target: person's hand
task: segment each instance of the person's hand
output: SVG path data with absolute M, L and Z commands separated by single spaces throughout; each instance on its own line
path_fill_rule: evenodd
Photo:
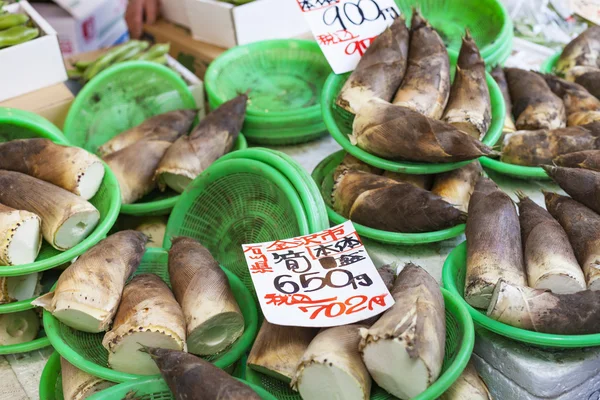
M 125 15 L 126 22 L 129 28 L 130 36 L 134 39 L 139 39 L 142 35 L 144 22 L 152 24 L 156 21 L 159 11 L 159 0 L 130 0 Z

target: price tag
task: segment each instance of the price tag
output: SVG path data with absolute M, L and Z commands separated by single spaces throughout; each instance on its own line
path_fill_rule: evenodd
M 271 323 L 288 326 L 327 327 L 343 325 L 361 321 L 381 313 L 393 305 L 394 301 L 367 253 L 351 222 L 347 222 L 321 232 L 300 237 L 256 244 L 246 244 L 242 246 L 264 317 Z
M 340 74 L 354 70 L 360 59 L 372 41 L 390 25 L 400 14 L 397 6 L 393 0 L 291 0 L 296 2 L 307 20 L 313 34 L 334 72 Z

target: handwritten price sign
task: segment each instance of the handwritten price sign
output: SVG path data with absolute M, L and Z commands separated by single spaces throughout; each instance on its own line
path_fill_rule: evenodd
M 323 327 L 336 326 L 357 322 L 379 314 L 393 305 L 394 301 L 369 257 L 351 222 L 348 222 L 318 233 L 300 237 L 257 244 L 247 244 L 242 246 L 263 313 L 268 321 L 279 325 L 296 326 Z
M 360 59 L 373 40 L 400 15 L 394 0 L 291 0 L 297 1 L 299 8 L 306 18 L 317 41 L 334 72 L 338 74 L 354 70 Z

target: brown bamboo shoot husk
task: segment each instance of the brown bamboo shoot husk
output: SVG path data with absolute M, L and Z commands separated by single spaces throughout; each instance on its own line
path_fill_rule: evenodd
M 571 168 L 548 166 L 544 166 L 544 169 L 551 178 L 568 194 L 575 200 L 591 209 L 597 213 L 600 213 L 600 172 L 596 171 L 579 168 Z
M 574 126 L 583 125 L 600 120 L 600 101 L 592 95 L 582 86 L 576 83 L 570 82 L 549 74 L 543 76 L 553 92 L 562 99 L 565 106 L 567 118 L 567 126 Z
M 478 160 L 474 162 L 455 170 L 439 174 L 435 176 L 434 183 L 431 192 L 439 196 L 447 202 L 453 205 L 459 210 L 466 213 L 468 209 L 469 200 L 474 190 L 476 184 L 482 173 L 482 169 Z
M 575 168 L 579 168 L 588 169 L 596 171 L 600 171 L 600 150 L 586 150 L 582 151 L 564 154 L 555 158 L 553 161 L 554 164 L 561 167 Z
M 565 74 L 574 67 L 579 66 L 585 66 L 598 67 L 600 64 L 600 27 L 593 25 L 567 44 L 564 48 L 556 64 L 556 71 L 561 74 Z
M 335 168 L 333 176 L 334 182 L 345 170 L 357 170 L 371 173 L 376 175 L 380 175 L 384 172 L 380 169 L 367 164 L 353 156 L 348 153 L 346 153 L 340 164 Z
M 582 86 L 590 93 L 597 98 L 600 98 L 600 69 L 597 67 L 591 67 L 580 66 L 572 68 L 568 71 L 565 78 L 570 82 L 574 82 Z
M 116 384 L 108 381 L 101 378 L 95 377 L 77 368 L 61 357 L 60 361 L 61 367 L 62 385 L 64 400 L 83 400 L 98 392 L 115 385 Z
M 493 399 L 485 383 L 480 377 L 477 372 L 471 361 L 470 361 L 457 380 L 452 385 L 440 398 L 440 400 L 493 400 Z
M 407 174 L 385 170 L 382 175 L 383 176 L 392 179 L 398 182 L 403 182 L 412 184 L 417 187 L 422 188 L 420 189 L 430 190 L 434 179 L 434 175 L 418 174 Z
M 491 75 L 498 85 L 502 93 L 505 104 L 506 113 L 502 132 L 503 134 L 516 131 L 514 120 L 512 114 L 512 104 L 509 91 L 508 86 L 504 72 L 501 66 L 498 65 L 491 70 Z

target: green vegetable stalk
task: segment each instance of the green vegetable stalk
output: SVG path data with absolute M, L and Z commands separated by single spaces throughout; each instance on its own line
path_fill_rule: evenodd
M 140 60 L 151 60 L 165 55 L 169 52 L 170 48 L 170 44 L 156 44 L 147 51 L 141 54 L 139 54 L 133 59 Z
M 0 16 L 0 31 L 24 24 L 28 22 L 29 18 L 26 14 L 4 14 Z
M 26 27 L 21 25 L 22 26 L 17 26 L 1 31 L 0 32 L 0 48 L 11 46 L 23 43 L 33 39 L 39 36 L 39 29 L 37 28 Z
M 83 80 L 88 81 L 98 74 L 101 71 L 115 63 L 121 57 L 129 52 L 133 49 L 140 47 L 142 42 L 138 41 L 130 41 L 109 51 L 105 54 L 97 59 L 90 67 L 86 69 L 83 75 Z

